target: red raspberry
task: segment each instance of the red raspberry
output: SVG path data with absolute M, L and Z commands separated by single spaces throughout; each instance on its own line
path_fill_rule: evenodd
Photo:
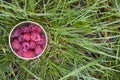
M 29 33 L 30 31 L 28 27 L 21 27 L 21 31 L 24 33 Z
M 13 43 L 11 44 L 14 49 L 20 49 L 20 47 L 21 47 L 19 42 L 15 39 L 11 42 Z
M 24 34 L 24 40 L 29 41 L 30 41 L 31 35 L 29 33 L 25 33 L 27 34 Z
M 33 51 L 29 50 L 28 51 L 23 53 L 23 57 L 26 58 L 33 58 L 34 56 L 34 55 Z
M 21 49 L 24 53 L 25 52 L 29 49 L 29 43 L 27 42 L 23 42 L 21 45 Z
M 17 54 L 22 57 L 23 56 L 22 52 L 23 53 L 21 49 L 20 49 L 16 51 Z
M 35 54 L 38 55 L 43 51 L 41 47 L 39 46 L 41 45 L 37 45 L 35 49 Z
M 22 35 L 21 34 L 18 38 L 19 43 L 20 42 L 24 41 L 24 36 Z
M 16 28 L 13 32 L 13 38 L 16 37 L 17 37 L 21 34 L 21 30 L 18 28 Z
M 38 26 L 34 25 L 30 25 L 29 28 L 30 31 L 35 32 L 41 32 L 41 28 Z
M 32 32 L 31 35 L 31 40 L 35 41 L 39 41 L 40 39 L 40 34 L 36 32 Z
M 41 45 L 41 48 L 44 49 L 46 44 L 45 43 Z
M 46 42 L 46 40 L 44 36 L 43 37 L 42 35 L 40 40 L 35 43 L 37 44 L 45 44 Z
M 34 49 L 36 47 L 36 43 L 34 41 L 30 41 L 30 49 Z

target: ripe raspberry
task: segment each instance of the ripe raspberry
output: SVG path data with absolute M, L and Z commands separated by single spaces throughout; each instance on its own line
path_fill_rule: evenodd
M 23 52 L 26 52 L 29 48 L 29 43 L 28 42 L 24 42 L 21 44 L 21 48 Z
M 28 27 L 21 27 L 21 31 L 24 33 L 29 33 L 30 31 Z
M 35 54 L 38 55 L 43 51 L 41 47 L 39 46 L 41 45 L 37 45 L 35 49 Z
M 20 49 L 16 51 L 17 54 L 22 57 L 23 56 L 22 52 L 23 53 L 21 49 Z
M 26 58 L 33 58 L 34 56 L 34 55 L 33 51 L 29 50 L 28 51 L 23 53 L 23 57 Z
M 16 28 L 13 32 L 13 38 L 16 37 L 18 37 L 21 33 L 21 32 L 20 28 Z
M 25 33 L 27 34 L 24 34 L 24 40 L 29 41 L 30 41 L 31 35 L 29 33 Z
M 24 41 L 24 36 L 22 35 L 21 34 L 18 38 L 19 43 L 20 42 Z
M 39 41 L 40 39 L 40 34 L 36 32 L 32 32 L 31 35 L 31 40 L 35 41 Z
M 14 49 L 20 49 L 20 47 L 21 47 L 19 42 L 15 39 L 11 42 L 13 43 L 11 44 Z
M 33 32 L 41 32 L 41 28 L 38 26 L 30 24 L 32 25 L 29 26 L 29 30 Z
M 34 49 L 36 47 L 36 43 L 34 41 L 30 41 L 30 49 Z
M 39 45 L 44 44 L 46 43 L 46 40 L 44 36 L 43 37 L 42 35 L 40 40 L 35 43 L 37 44 L 41 44 Z
M 46 44 L 45 43 L 41 45 L 41 48 L 44 49 Z

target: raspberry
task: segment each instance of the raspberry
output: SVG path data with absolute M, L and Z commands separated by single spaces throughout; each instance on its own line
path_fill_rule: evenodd
M 40 40 L 40 36 L 39 33 L 35 32 L 32 32 L 31 35 L 31 40 L 35 41 L 39 41 Z
M 20 42 L 24 41 L 24 36 L 22 35 L 21 34 L 18 38 L 19 43 Z
M 17 37 L 21 34 L 21 30 L 18 28 L 16 28 L 13 32 L 13 37 Z
M 24 33 L 29 33 L 30 31 L 28 27 L 21 27 L 21 31 Z
M 46 40 L 45 36 L 41 36 L 41 40 L 40 40 L 35 43 L 41 45 L 41 47 L 43 50 L 46 44 Z
M 21 45 L 21 50 L 22 48 L 23 52 L 26 52 L 29 48 L 29 43 L 27 42 L 23 42 Z
M 44 38 L 42 35 L 40 40 L 35 43 L 37 44 L 45 44 L 46 42 L 45 36 Z
M 29 41 L 30 41 L 30 36 L 32 36 L 28 33 L 24 34 L 24 40 Z
M 22 52 L 23 51 L 19 49 L 19 50 L 16 51 L 17 54 L 22 57 L 23 56 Z
M 34 55 L 33 51 L 29 50 L 28 51 L 23 53 L 23 57 L 26 58 L 30 58 L 34 57 Z
M 30 31 L 35 32 L 41 32 L 41 28 L 38 26 L 34 25 L 30 25 L 29 28 Z
M 33 41 L 31 41 L 30 44 L 30 49 L 34 49 L 36 47 L 36 43 Z
M 46 44 L 45 43 L 41 45 L 41 47 L 43 50 Z
M 39 46 L 41 45 L 37 45 L 35 49 L 35 54 L 38 55 L 42 52 L 42 48 Z
M 21 47 L 19 42 L 15 39 L 12 41 L 12 47 L 15 49 L 20 49 L 20 47 Z

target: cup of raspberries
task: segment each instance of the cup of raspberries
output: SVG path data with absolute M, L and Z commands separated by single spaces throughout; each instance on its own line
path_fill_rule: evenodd
M 42 55 L 42 54 L 45 50 L 47 45 L 47 36 L 46 32 L 43 28 L 42 26 L 35 22 L 31 21 L 24 21 L 20 23 L 19 23 L 14 27 L 10 33 L 9 38 L 9 44 L 11 49 L 14 54 L 20 58 L 27 60 L 33 59 L 37 58 Z

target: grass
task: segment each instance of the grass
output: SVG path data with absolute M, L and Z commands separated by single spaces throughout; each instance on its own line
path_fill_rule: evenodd
M 120 38 L 119 40 L 120 34 L 120 0 L 0 0 L 0 56 L 0 80 L 56 80 L 119 80 L 120 78 L 119 73 L 120 75 Z M 9 47 L 8 42 L 8 36 L 12 28 L 18 23 L 26 20 L 35 21 L 42 25 L 46 31 L 48 36 L 48 45 L 46 50 L 43 55 L 39 58 L 34 60 L 27 61 L 20 59 L 13 54 Z

